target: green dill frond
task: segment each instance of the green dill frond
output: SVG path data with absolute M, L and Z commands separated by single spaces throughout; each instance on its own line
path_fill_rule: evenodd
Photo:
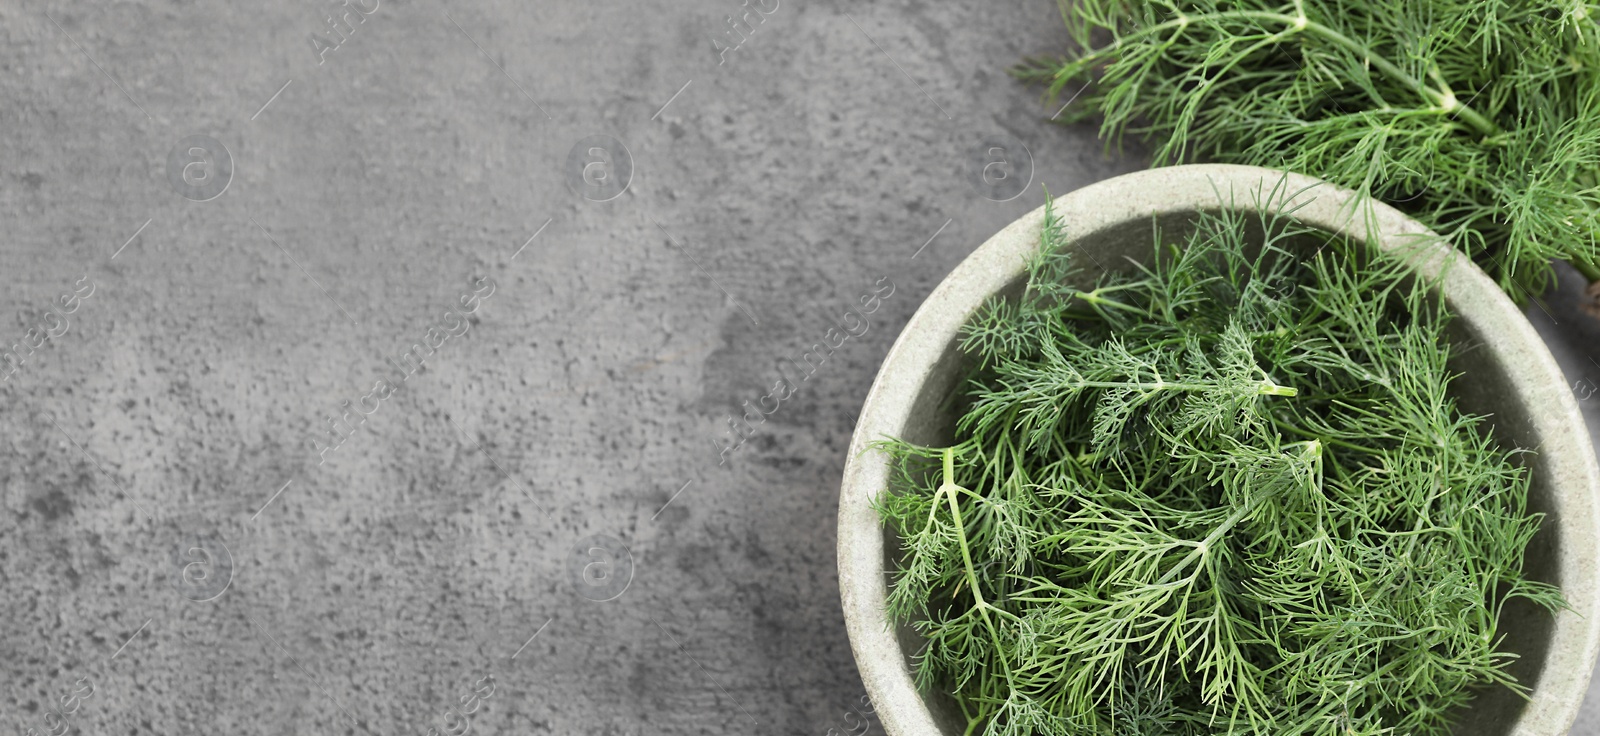
M 1069 124 L 1098 117 L 1107 145 L 1119 147 L 1127 134 L 1150 143 L 1156 166 L 1201 160 L 1254 165 L 1306 173 L 1391 204 L 1414 216 L 1477 260 L 1519 302 L 1542 292 L 1551 277 L 1551 260 L 1568 260 L 1591 280 L 1600 280 L 1600 42 L 1600 7 L 1586 2 L 1439 0 L 1353 4 L 1331 0 L 1061 0 L 1062 13 L 1078 49 L 1064 59 L 1029 59 L 1012 71 L 1020 79 L 1046 86 L 1050 101 L 1068 91 L 1078 98 L 1058 119 Z

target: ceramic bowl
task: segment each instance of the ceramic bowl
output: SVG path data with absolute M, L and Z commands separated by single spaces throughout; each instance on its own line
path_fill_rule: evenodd
M 1478 346 L 1455 359 L 1455 393 L 1463 410 L 1491 415 L 1495 433 L 1506 443 L 1532 450 L 1530 510 L 1548 514 L 1526 557 L 1529 576 L 1558 585 L 1572 608 L 1553 617 L 1529 607 L 1506 609 L 1500 630 L 1506 634 L 1504 648 L 1520 655 L 1511 672 L 1533 690 L 1528 702 L 1501 687 L 1484 691 L 1459 720 L 1457 734 L 1546 736 L 1567 733 L 1585 695 L 1600 639 L 1600 590 L 1597 586 L 1600 474 L 1574 395 L 1548 350 L 1512 301 L 1476 265 L 1442 245 L 1425 227 L 1385 204 L 1359 205 L 1352 193 L 1304 176 L 1233 165 L 1190 165 L 1147 170 L 1100 182 L 1057 198 L 1054 205 L 1075 250 L 1109 269 L 1149 257 L 1153 221 L 1166 233 L 1181 234 L 1197 212 L 1265 206 L 1292 209 L 1303 223 L 1363 241 L 1371 236 L 1385 251 L 1406 248 L 1423 276 L 1441 276 L 1436 287 L 1456 315 L 1453 339 Z M 957 347 L 958 331 L 990 295 L 1015 293 L 1023 284 L 1025 259 L 1036 249 L 1044 217 L 1042 206 L 999 232 L 972 253 L 927 297 L 890 350 L 866 399 L 851 445 L 842 485 L 838 523 L 838 560 L 843 609 L 855 659 L 887 736 L 961 736 L 964 723 L 946 696 L 920 693 L 914 686 L 909 655 L 921 644 L 913 631 L 893 624 L 886 611 L 886 588 L 899 540 L 881 526 L 869 500 L 884 489 L 889 468 L 886 457 L 868 444 L 888 436 L 936 446 L 949 443 L 955 418 L 944 408 L 968 366 Z M 1275 200 L 1268 196 L 1276 187 L 1286 195 Z

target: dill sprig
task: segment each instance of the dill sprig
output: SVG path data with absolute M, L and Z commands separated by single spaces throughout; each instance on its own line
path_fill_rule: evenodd
M 1499 685 L 1523 692 L 1506 670 L 1516 654 L 1500 650 L 1500 608 L 1520 597 L 1553 611 L 1564 604 L 1555 588 L 1523 577 L 1521 557 L 1541 518 L 1526 511 L 1528 476 L 1515 454 L 1494 442 L 1484 418 L 1461 412 L 1450 395 L 1448 312 L 1399 261 L 1300 226 L 1284 215 L 1201 215 L 1191 237 L 1164 245 L 1158 232 L 1155 257 L 1131 275 L 1106 275 L 1086 292 L 1052 210 L 1021 298 L 988 302 L 966 329 L 962 348 L 976 363 L 951 447 L 882 441 L 895 472 L 875 507 L 903 544 L 889 596 L 890 611 L 927 641 L 914 658 L 918 685 L 950 693 L 967 717 L 966 734 L 1440 734 L 1479 686 Z
M 1309 174 L 1380 199 L 1407 211 L 1476 259 L 1519 302 L 1542 292 L 1551 279 L 1551 260 L 1568 260 L 1592 282 L 1600 282 L 1600 5 L 1578 0 L 1411 0 L 1387 2 L 1330 0 L 1061 0 L 1062 14 L 1080 50 L 1065 59 L 1029 59 L 1013 71 L 1022 79 L 1046 84 L 1052 101 L 1070 86 L 1085 104 L 1071 106 L 1058 118 L 1064 122 L 1103 115 L 1102 135 L 1113 143 L 1129 132 L 1152 143 L 1157 166 L 1199 159 L 1264 166 Z

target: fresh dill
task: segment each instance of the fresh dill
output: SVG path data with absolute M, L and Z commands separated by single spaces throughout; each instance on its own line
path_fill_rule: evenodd
M 1600 303 L 1600 34 L 1600 6 L 1583 1 L 1497 0 L 1199 0 L 1060 0 L 1062 15 L 1079 50 L 1066 59 L 1029 59 L 1013 71 L 1024 80 L 1047 84 L 1051 100 L 1067 89 L 1084 94 L 1058 118 L 1066 123 L 1103 115 L 1102 136 L 1115 142 L 1129 132 L 1152 143 L 1157 166 L 1199 159 L 1291 170 L 1324 179 L 1398 206 L 1474 257 L 1519 303 L 1542 292 L 1551 280 L 1551 260 L 1567 260 L 1592 282 L 1590 294 Z
M 874 505 L 902 545 L 889 595 L 890 612 L 926 640 L 914 663 L 919 687 L 948 692 L 966 715 L 966 735 L 1099 734 L 1441 734 L 1478 687 L 1499 685 L 1523 692 L 1506 668 L 1517 655 L 1501 650 L 1500 610 L 1511 599 L 1527 599 L 1552 612 L 1564 604 L 1556 588 L 1523 576 L 1523 553 L 1541 518 L 1526 511 L 1529 477 L 1516 454 L 1494 442 L 1484 418 L 1459 411 L 1450 393 L 1448 313 L 1401 261 L 1297 224 L 1285 215 L 1201 214 L 1188 238 L 1156 242 L 1154 257 L 1132 274 L 1104 276 L 1087 291 L 1054 213 L 1049 210 L 1021 297 L 991 300 L 966 327 L 961 347 L 974 364 L 952 446 L 930 448 L 891 438 L 876 445 L 892 459 L 891 483 Z

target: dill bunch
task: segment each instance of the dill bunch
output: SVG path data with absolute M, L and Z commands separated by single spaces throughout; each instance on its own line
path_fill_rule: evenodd
M 914 659 L 919 687 L 948 692 L 968 718 L 966 733 L 999 736 L 1102 734 L 1442 734 L 1477 688 L 1499 685 L 1523 692 L 1506 668 L 1517 656 L 1501 649 L 1500 610 L 1513 598 L 1553 611 L 1564 605 L 1557 589 L 1522 575 L 1523 553 L 1541 519 L 1526 510 L 1529 477 L 1515 454 L 1494 442 L 1483 417 L 1460 412 L 1450 394 L 1448 314 L 1401 262 L 1272 215 L 1202 214 L 1191 237 L 1165 244 L 1157 233 L 1154 258 L 1130 275 L 1106 274 L 1088 291 L 1050 210 L 1021 298 L 991 300 L 966 327 L 961 347 L 977 364 L 962 396 L 954 444 L 932 448 L 890 438 L 875 445 L 891 457 L 891 481 L 874 506 L 903 544 L 887 600 L 894 619 L 912 625 L 927 642 Z
M 1059 118 L 1066 123 L 1103 115 L 1102 136 L 1117 143 L 1129 132 L 1153 145 L 1156 166 L 1200 159 L 1292 170 L 1327 180 L 1401 208 L 1471 255 L 1520 303 L 1542 292 L 1552 278 L 1551 260 L 1568 260 L 1593 283 L 1590 294 L 1600 300 L 1600 6 L 1579 0 L 1358 0 L 1060 0 L 1061 11 L 1079 51 L 1064 59 L 1029 59 L 1012 71 L 1023 80 L 1046 84 L 1052 101 L 1070 86 L 1086 104 L 1069 106 Z

